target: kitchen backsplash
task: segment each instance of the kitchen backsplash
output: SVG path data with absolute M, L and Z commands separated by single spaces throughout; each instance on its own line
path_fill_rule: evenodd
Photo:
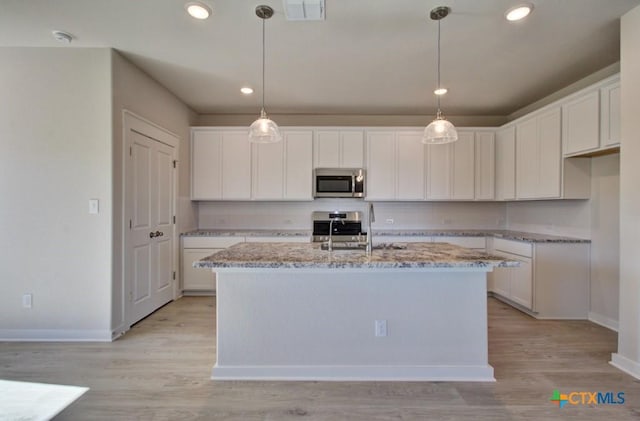
M 376 221 L 373 225 L 376 229 L 505 229 L 584 238 L 590 238 L 591 212 L 588 200 L 556 200 L 554 201 L 533 201 L 504 203 L 492 202 L 374 202 Z M 308 202 L 199 202 L 198 207 L 198 228 L 203 229 L 286 229 L 311 230 L 311 215 L 313 211 L 349 210 L 362 211 L 366 219 L 366 206 L 368 202 L 350 199 L 318 199 Z
M 365 217 L 367 202 L 351 199 L 318 199 L 308 202 L 199 202 L 199 229 L 311 229 L 311 213 L 316 210 L 321 211 L 341 210 L 346 211 L 362 211 Z M 457 202 L 374 202 L 376 221 L 373 225 L 375 229 L 506 229 L 506 213 L 504 203 Z

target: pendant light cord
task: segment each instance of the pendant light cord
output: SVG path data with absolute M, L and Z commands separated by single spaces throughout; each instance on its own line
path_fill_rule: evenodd
M 264 114 L 265 100 L 265 19 L 263 16 L 262 21 L 262 114 Z
M 441 30 L 440 28 L 441 22 L 440 18 L 438 21 L 438 26 L 437 49 L 437 89 L 441 89 L 441 85 L 440 58 L 441 50 L 440 46 L 441 42 Z M 436 95 L 437 97 L 437 117 L 439 117 L 441 113 L 440 108 L 440 95 Z

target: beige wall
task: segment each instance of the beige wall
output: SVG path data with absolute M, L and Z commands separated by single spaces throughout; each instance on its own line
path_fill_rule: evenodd
M 621 129 L 622 143 L 620 157 L 620 298 L 618 352 L 612 356 L 612 363 L 640 379 L 640 219 L 640 167 L 638 163 L 640 156 L 640 6 L 632 10 L 621 18 Z
M 327 115 L 319 114 L 315 115 L 303 114 L 270 114 L 269 116 L 280 126 L 363 126 L 367 127 L 376 126 L 407 126 L 424 127 L 435 117 L 423 115 Z M 204 114 L 199 116 L 196 125 L 201 126 L 249 126 L 258 116 L 258 110 L 255 114 Z M 495 127 L 506 123 L 506 117 L 502 116 L 450 116 L 446 116 L 454 125 L 462 127 Z
M 177 135 L 180 140 L 178 164 L 178 185 L 177 234 L 197 227 L 196 205 L 190 201 L 190 126 L 194 124 L 196 114 L 186 106 L 174 95 L 116 52 L 112 50 L 113 92 L 113 146 L 114 166 L 113 177 L 114 181 L 113 234 L 113 283 L 112 328 L 118 332 L 128 327 L 123 326 L 124 316 L 122 265 L 122 237 L 123 227 L 122 212 L 123 206 L 122 197 L 123 131 L 122 127 L 123 111 L 127 110 Z M 177 250 L 179 242 L 177 237 L 175 244 Z
M 0 223 L 2 227 L 0 242 L 0 338 L 81 339 L 110 340 L 111 231 L 112 183 L 110 53 L 108 49 L 18 48 L 0 48 L 0 142 L 1 146 L 0 161 Z M 88 201 L 92 198 L 100 199 L 100 214 L 88 214 Z M 33 293 L 33 308 L 22 308 L 22 296 L 26 293 Z
M 620 154 L 613 154 L 604 156 L 592 158 L 591 175 L 592 188 L 591 193 L 591 286 L 590 319 L 614 329 L 618 329 L 619 267 L 619 220 L 620 198 L 619 190 L 620 178 Z

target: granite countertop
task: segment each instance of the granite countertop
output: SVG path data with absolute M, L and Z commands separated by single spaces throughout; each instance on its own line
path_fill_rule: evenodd
M 256 237 L 268 237 L 272 236 L 279 237 L 311 237 L 313 231 L 307 230 L 270 230 L 266 229 L 262 230 L 254 229 L 201 229 L 197 230 L 191 231 L 182 234 L 182 236 L 191 237 L 214 237 L 221 236 L 225 237 L 227 236 L 231 237 L 235 236 Z
M 240 243 L 218 252 L 193 264 L 194 267 L 205 268 L 267 268 L 271 269 L 290 268 L 307 268 L 322 269 L 326 268 L 393 269 L 426 268 L 469 268 L 506 267 L 519 266 L 518 262 L 446 243 L 394 243 L 393 249 L 375 249 L 369 257 L 364 250 L 335 250 L 331 252 L 321 249 L 319 243 Z
M 447 236 L 470 237 L 490 237 L 534 243 L 538 242 L 559 243 L 590 243 L 592 240 L 579 238 L 505 230 L 373 230 L 374 237 L 394 236 Z M 222 229 L 202 229 L 181 234 L 187 237 L 245 236 L 246 237 L 267 237 L 271 236 L 280 237 L 311 237 L 312 233 L 310 230 L 244 230 Z

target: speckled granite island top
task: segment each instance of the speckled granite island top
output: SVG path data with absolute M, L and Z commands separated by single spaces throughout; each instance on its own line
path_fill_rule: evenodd
M 517 262 L 469 249 L 445 243 L 394 243 L 402 249 L 374 249 L 370 257 L 366 255 L 364 250 L 335 250 L 331 252 L 321 249 L 319 243 L 240 243 L 194 263 L 194 267 L 207 268 L 243 268 L 247 269 L 260 268 L 272 269 L 285 268 L 291 269 L 295 268 L 320 269 L 326 268 L 379 269 L 466 268 L 482 268 L 519 266 Z

